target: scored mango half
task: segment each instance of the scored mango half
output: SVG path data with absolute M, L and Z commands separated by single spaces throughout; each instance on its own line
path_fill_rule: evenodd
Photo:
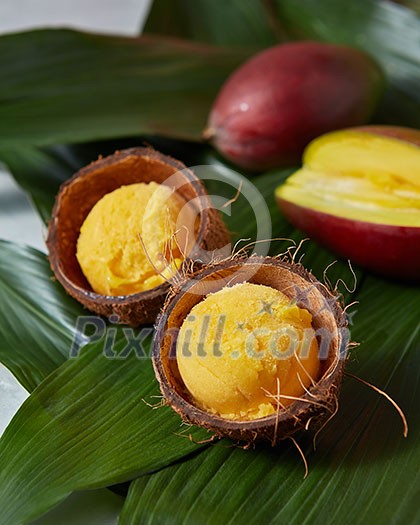
M 412 279 L 420 279 L 420 130 L 387 126 L 367 126 L 362 128 L 352 128 L 326 134 L 312 141 L 306 149 L 303 158 L 303 166 L 276 189 L 276 199 L 280 208 L 291 223 L 340 255 L 379 273 Z

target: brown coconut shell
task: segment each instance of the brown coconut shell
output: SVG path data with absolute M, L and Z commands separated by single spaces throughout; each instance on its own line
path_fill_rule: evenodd
M 197 273 L 169 297 L 157 321 L 153 345 L 153 363 L 162 393 L 171 407 L 180 414 L 185 422 L 203 427 L 219 436 L 250 443 L 259 440 L 268 441 L 274 444 L 304 428 L 317 429 L 336 412 L 338 395 L 344 369 L 349 342 L 349 335 L 345 313 L 335 296 L 309 272 L 300 265 L 275 258 L 252 257 L 245 259 L 233 259 L 215 264 Z M 209 413 L 195 406 L 179 374 L 176 357 L 176 345 L 179 329 L 194 305 L 203 300 L 208 293 L 213 293 L 226 286 L 231 286 L 244 281 L 270 286 L 282 292 L 297 302 L 298 306 L 306 308 L 312 315 L 320 349 L 321 371 L 317 382 L 299 399 L 273 415 L 249 421 L 232 421 Z
M 211 205 L 210 200 L 202 183 L 184 164 L 149 147 L 144 148 L 133 148 L 116 152 L 112 155 L 98 160 L 83 168 L 61 186 L 53 210 L 46 242 L 49 252 L 50 263 L 54 274 L 69 294 L 91 311 L 106 316 L 117 315 L 120 323 L 136 325 L 154 322 L 169 290 L 169 284 L 165 283 L 147 291 L 125 296 L 106 296 L 94 292 L 84 275 L 76 258 L 76 248 L 81 226 L 94 205 L 105 195 L 124 185 L 143 182 L 156 182 L 164 185 L 169 177 L 174 177 L 177 193 L 187 201 L 200 198 L 200 211 L 198 229 L 196 237 L 197 246 L 208 251 L 217 250 L 229 243 L 229 234 L 218 213 Z M 183 264 L 189 263 L 188 258 Z M 195 257 L 193 252 L 189 257 Z

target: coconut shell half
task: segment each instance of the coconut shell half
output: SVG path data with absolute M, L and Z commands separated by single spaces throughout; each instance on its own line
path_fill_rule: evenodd
M 187 201 L 193 201 L 193 206 L 199 206 L 199 221 L 196 237 L 196 247 L 210 252 L 225 247 L 229 242 L 229 234 L 218 213 L 213 207 L 203 185 L 193 172 L 180 162 L 151 148 L 134 148 L 115 152 L 113 155 L 98 160 L 83 168 L 61 186 L 55 202 L 46 240 L 51 267 L 56 277 L 69 294 L 91 311 L 108 317 L 112 315 L 118 316 L 119 322 L 129 324 L 134 326 L 154 322 L 169 290 L 169 284 L 165 283 L 147 291 L 124 296 L 106 296 L 94 292 L 84 275 L 76 258 L 77 242 L 82 224 L 94 205 L 105 195 L 124 185 L 145 182 L 168 183 L 181 196 Z M 195 254 L 191 253 L 188 257 L 194 259 Z M 183 264 L 188 265 L 188 258 Z
M 162 393 L 171 407 L 180 414 L 185 422 L 203 427 L 219 436 L 250 443 L 258 440 L 268 441 L 274 444 L 304 428 L 317 429 L 336 412 L 338 394 L 343 374 L 349 341 L 346 317 L 336 297 L 310 273 L 300 265 L 276 259 L 253 256 L 245 259 L 235 259 L 218 263 L 195 274 L 169 297 L 157 321 L 153 345 L 153 363 Z M 303 396 L 275 414 L 263 418 L 246 421 L 229 420 L 202 410 L 195 405 L 180 376 L 176 358 L 176 346 L 179 329 L 193 307 L 210 293 L 215 292 L 226 286 L 231 286 L 241 282 L 248 282 L 270 286 L 284 293 L 300 307 L 306 308 L 313 316 L 312 324 L 317 336 L 320 352 L 321 369 L 319 379 Z

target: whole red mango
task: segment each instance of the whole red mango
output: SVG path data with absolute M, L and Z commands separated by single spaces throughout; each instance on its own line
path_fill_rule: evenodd
M 217 96 L 210 114 L 208 126 L 204 134 L 224 156 L 236 164 L 247 169 L 260 170 L 299 162 L 304 147 L 315 137 L 328 131 L 361 124 L 368 121 L 383 90 L 384 82 L 381 70 L 369 56 L 353 48 L 308 41 L 280 45 L 263 51 L 240 66 L 228 79 Z

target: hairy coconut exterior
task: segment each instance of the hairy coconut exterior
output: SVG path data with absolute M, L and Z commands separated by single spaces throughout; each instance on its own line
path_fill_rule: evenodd
M 169 297 L 157 321 L 153 345 L 153 363 L 162 393 L 171 407 L 180 414 L 185 422 L 203 427 L 219 436 L 250 443 L 263 440 L 274 444 L 304 428 L 317 429 L 335 413 L 338 406 L 337 398 L 344 370 L 349 341 L 346 317 L 336 297 L 310 273 L 300 265 L 275 258 L 253 256 L 246 259 L 233 259 L 215 264 L 194 274 Z M 320 350 L 321 370 L 319 379 L 302 397 L 274 415 L 249 421 L 237 421 L 225 419 L 209 413 L 195 406 L 180 376 L 176 359 L 176 343 L 180 327 L 194 305 L 203 300 L 208 293 L 212 293 L 226 286 L 231 286 L 241 282 L 249 282 L 270 286 L 284 293 L 300 307 L 306 308 L 313 316 L 312 324 L 316 332 Z
M 106 316 L 117 315 L 120 323 L 126 323 L 134 326 L 154 322 L 169 290 L 169 284 L 165 283 L 147 291 L 125 296 L 106 296 L 94 292 L 85 277 L 76 258 L 77 242 L 82 224 L 93 207 L 103 196 L 122 186 L 141 182 L 148 183 L 153 181 L 163 185 L 169 178 L 176 183 L 176 190 L 187 202 L 198 198 L 200 202 L 199 223 L 197 237 L 197 247 L 208 251 L 217 250 L 229 243 L 229 234 L 218 213 L 212 206 L 203 185 L 190 169 L 180 162 L 149 147 L 147 148 L 133 148 L 116 152 L 112 155 L 98 160 L 83 168 L 61 186 L 55 202 L 46 240 L 50 262 L 54 274 L 69 294 L 91 311 Z

